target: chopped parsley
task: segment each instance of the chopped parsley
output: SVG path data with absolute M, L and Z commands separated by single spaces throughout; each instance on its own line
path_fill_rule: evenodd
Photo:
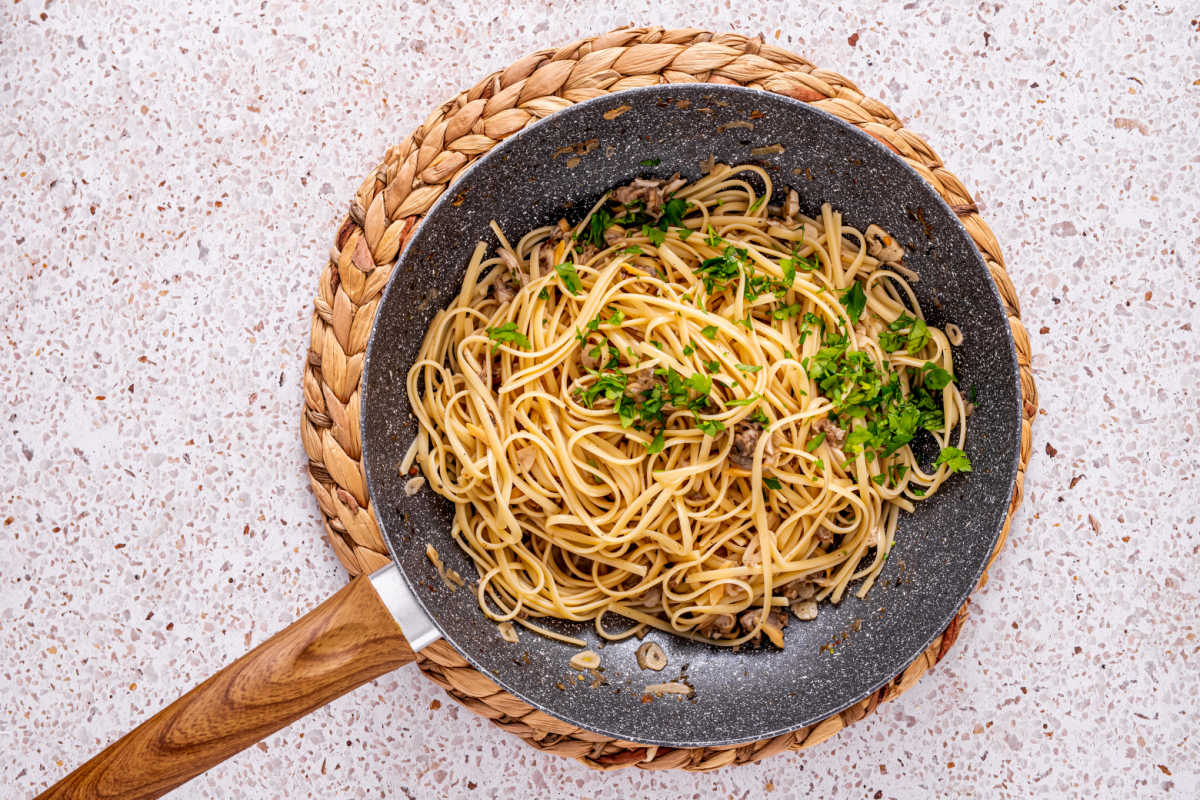
M 624 313 L 618 309 L 614 309 L 612 313 L 606 321 L 605 319 L 605 324 L 618 326 L 625 318 Z
M 642 225 L 642 234 L 648 238 L 651 244 L 658 246 L 662 244 L 665 240 L 666 234 L 665 230 L 658 227 L 653 227 L 647 223 Z
M 581 400 L 586 407 L 592 408 L 597 399 L 602 398 L 615 402 L 623 396 L 628 380 L 628 376 L 621 372 L 611 371 L 601 373 L 598 369 L 588 371 L 597 378 L 588 388 L 579 391 Z
M 723 288 L 729 283 L 738 279 L 741 273 L 741 261 L 738 256 L 737 248 L 731 246 L 726 248 L 723 255 L 706 259 L 701 264 L 696 270 L 696 273 L 702 276 L 706 291 L 710 296 L 717 288 Z
M 516 323 L 510 321 L 499 326 L 487 328 L 487 335 L 494 343 L 491 348 L 492 353 L 496 351 L 501 343 L 514 344 L 523 349 L 531 349 L 531 343 L 524 334 L 517 330 Z
M 899 375 L 886 367 L 880 368 L 867 353 L 850 349 L 847 335 L 825 336 L 821 348 L 814 356 L 805 358 L 802 363 L 811 378 L 833 405 L 832 417 L 849 427 L 843 420 L 860 420 L 863 424 L 856 425 L 847 435 L 844 448 L 848 454 L 877 450 L 882 457 L 887 457 L 912 440 L 920 428 L 936 432 L 944 428 L 944 415 L 937 389 L 931 388 L 943 377 L 931 372 L 935 377 L 913 387 L 906 395 L 901 386 Z
M 702 420 L 697 423 L 697 428 L 703 432 L 706 436 L 714 437 L 725 429 L 724 424 L 718 420 Z
M 602 369 L 612 369 L 620 365 L 620 355 L 617 347 L 607 340 L 605 340 L 588 350 L 588 355 L 597 362 L 603 362 Z
M 762 481 L 764 485 L 771 490 L 778 491 L 782 489 L 782 483 L 777 478 L 769 477 L 764 477 Z
M 726 407 L 737 407 L 748 406 L 761 399 L 762 395 L 754 392 L 750 397 L 737 399 L 726 402 Z
M 684 381 L 685 385 L 697 393 L 706 397 L 711 391 L 712 383 L 712 379 L 708 376 L 701 373 L 694 373 Z
M 846 307 L 847 313 L 853 323 L 858 322 L 866 305 L 866 297 L 861 284 L 856 280 L 842 295 L 839 301 L 842 305 Z
M 914 354 L 928 344 L 931 338 L 926 323 L 922 320 L 903 313 L 882 332 L 878 338 L 881 349 L 889 353 L 905 350 Z
M 945 464 L 951 473 L 966 472 L 970 472 L 972 468 L 971 462 L 962 450 L 954 447 L 943 447 L 934 463 L 935 467 Z
M 600 208 L 590 218 L 587 227 L 576 234 L 576 238 L 599 248 L 603 248 L 606 243 L 604 237 L 605 232 L 614 222 L 613 215 L 606 209 Z
M 704 363 L 705 369 L 710 373 L 715 373 L 720 371 L 720 362 L 714 359 Z
M 786 286 L 790 288 L 794 283 L 796 272 L 795 261 L 791 258 L 784 258 L 779 261 L 783 276 L 783 281 Z
M 944 369 L 928 361 L 921 367 L 924 374 L 924 383 L 929 389 L 937 391 L 943 389 L 948 385 L 953 382 L 953 377 L 951 373 Z
M 554 268 L 567 291 L 573 295 L 577 295 L 581 293 L 583 289 L 582 284 L 575 266 L 572 262 L 569 262 L 557 265 Z
M 680 240 L 686 241 L 689 236 L 696 231 L 689 228 L 683 228 L 677 232 Z
M 752 212 L 756 210 L 761 207 L 766 198 L 766 194 L 760 196 L 750 205 L 748 210 Z
M 756 373 L 762 370 L 762 365 L 748 365 L 739 363 L 735 365 L 739 371 L 750 373 Z
M 656 454 L 662 451 L 665 445 L 665 439 L 664 432 L 661 428 L 649 443 L 645 443 L 645 445 L 649 454 Z
M 537 295 L 538 299 L 545 300 L 549 300 L 549 293 L 547 287 L 543 287 Z
M 926 323 L 918 317 L 913 323 L 907 337 L 906 348 L 910 353 L 917 353 L 929 343 L 931 339 Z
M 826 436 L 825 432 L 820 432 L 808 442 L 805 448 L 808 452 L 815 452 L 821 444 L 825 440 Z
M 631 254 L 635 255 L 640 254 L 643 252 L 639 245 L 628 245 L 622 252 L 626 254 Z
M 715 325 L 709 325 L 701 330 L 701 334 L 707 338 L 711 340 L 715 340 L 718 330 Z
M 682 198 L 672 198 L 664 204 L 663 214 L 659 222 L 659 226 L 671 226 L 678 227 L 682 226 L 682 219 L 692 205 L 686 200 Z M 680 232 L 680 238 L 685 238 L 693 232 L 690 229 Z
M 695 351 L 694 345 L 689 344 L 685 345 L 682 351 L 683 355 L 687 356 L 691 356 Z
M 661 163 L 661 159 L 660 160 L 658 157 L 645 159 L 639 162 L 641 166 L 652 167 L 657 166 Z

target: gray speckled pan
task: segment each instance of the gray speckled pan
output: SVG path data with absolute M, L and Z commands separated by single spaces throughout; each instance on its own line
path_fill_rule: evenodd
M 813 723 L 858 701 L 900 672 L 945 628 L 979 578 L 1005 518 L 1017 470 L 1020 435 L 1020 393 L 1015 352 L 999 296 L 971 239 L 941 198 L 910 168 L 873 138 L 803 103 L 756 90 L 696 84 L 635 89 L 572 106 L 510 138 L 478 161 L 433 207 L 402 255 L 380 308 L 365 363 L 363 408 L 364 460 L 374 504 L 394 557 L 419 601 L 446 637 L 472 664 L 515 695 L 565 721 L 615 738 L 669 746 L 710 746 L 762 739 Z M 767 168 L 776 184 L 796 188 L 809 214 L 827 200 L 859 229 L 876 222 L 906 246 L 907 264 L 921 275 L 914 288 L 931 324 L 958 323 L 966 338 L 954 357 L 960 385 L 979 391 L 966 448 L 975 472 L 957 477 L 900 522 L 897 542 L 880 580 L 864 601 L 851 597 L 805 624 L 793 620 L 786 631 L 787 648 L 732 652 L 652 632 L 670 658 L 667 669 L 658 674 L 641 671 L 635 661 L 636 640 L 604 645 L 586 625 L 558 625 L 560 629 L 587 639 L 600 655 L 609 685 L 591 689 L 567 664 L 577 649 L 522 631 L 519 644 L 505 643 L 481 613 L 471 591 L 448 592 L 424 553 L 431 542 L 447 564 L 472 579 L 475 569 L 448 536 L 453 506 L 427 490 L 407 498 L 396 467 L 415 433 L 404 378 L 433 314 L 455 296 L 475 242 L 496 243 L 487 226 L 493 218 L 511 238 L 564 216 L 576 222 L 605 190 L 640 175 L 700 177 L 699 163 L 711 156 L 728 163 L 756 160 Z M 668 698 L 641 703 L 643 685 L 682 677 L 696 690 L 692 699 Z M 784 152 L 755 158 L 750 149 L 779 143 Z M 845 638 L 831 655 L 821 645 Z M 653 158 L 661 161 L 651 169 L 638 163 Z

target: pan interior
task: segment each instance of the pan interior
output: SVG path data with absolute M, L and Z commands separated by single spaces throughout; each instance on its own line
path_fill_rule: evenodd
M 635 89 L 580 103 L 547 118 L 497 146 L 452 185 L 425 218 L 398 262 L 378 313 L 365 364 L 362 428 L 364 459 L 374 507 L 394 557 L 418 598 L 447 638 L 472 664 L 518 697 L 574 725 L 625 740 L 672 746 L 709 746 L 761 739 L 814 723 L 858 701 L 900 672 L 943 630 L 978 580 L 1004 521 L 1016 474 L 1020 437 L 1020 392 L 1015 353 L 1002 303 L 975 246 L 950 209 L 910 167 L 871 137 L 803 103 L 757 90 L 694 84 Z M 449 537 L 453 506 L 427 489 L 408 498 L 398 466 L 416 430 L 404 383 L 431 317 L 454 298 L 476 242 L 496 243 L 487 225 L 494 219 L 511 239 L 562 217 L 576 223 L 605 190 L 640 176 L 699 178 L 702 162 L 713 156 L 726 163 L 754 161 L 766 168 L 777 186 L 795 187 L 807 214 L 829 201 L 852 226 L 880 225 L 906 246 L 906 263 L 921 275 L 914 288 L 931 324 L 958 323 L 966 339 L 953 355 L 961 387 L 977 390 L 977 408 L 969 423 L 966 449 L 975 471 L 955 478 L 900 522 L 896 544 L 877 584 L 863 601 L 851 596 L 837 606 L 824 604 L 818 619 L 786 628 L 786 647 L 729 651 L 654 632 L 646 636 L 662 645 L 670 663 L 661 673 L 644 672 L 636 664 L 637 639 L 605 644 L 588 625 L 549 624 L 586 640 L 600 654 L 606 683 L 595 687 L 567 665 L 576 648 L 519 629 L 520 642 L 510 645 L 481 613 L 471 589 L 449 591 L 425 554 L 431 543 L 446 564 L 473 582 L 475 568 Z M 680 679 L 695 689 L 692 698 L 669 697 L 642 703 L 643 686 Z

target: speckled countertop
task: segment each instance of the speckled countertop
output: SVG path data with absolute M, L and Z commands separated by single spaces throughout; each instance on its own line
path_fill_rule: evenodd
M 1030 331 L 1042 405 L 1023 509 L 955 650 L 923 682 L 875 715 L 812 750 L 710 775 L 597 773 L 529 748 L 452 703 L 410 666 L 351 694 L 179 789 L 178 798 L 361 797 L 1023 797 L 1200 796 L 1200 482 L 1200 192 L 1200 8 L 1186 3 L 947 3 L 915 2 L 798 8 L 792 3 L 581 4 L 509 4 L 190 3 L 150 13 L 124 1 L 92 6 L 19 0 L 0 11 L 0 250 L 5 264 L 0 299 L 6 312 L 0 374 L 6 392 L 0 494 L 0 795 L 27 797 L 340 586 L 346 575 L 323 540 L 298 435 L 301 375 L 316 277 L 346 203 L 366 170 L 447 96 L 531 50 L 640 19 L 759 33 L 851 78 L 895 109 L 969 185 L 1004 249 Z

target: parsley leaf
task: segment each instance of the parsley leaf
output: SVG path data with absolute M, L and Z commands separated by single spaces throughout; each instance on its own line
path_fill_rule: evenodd
M 858 322 L 866 305 L 866 298 L 861 283 L 855 281 L 842 295 L 839 301 L 847 309 L 847 313 L 853 323 Z
M 659 224 L 678 227 L 682 225 L 682 219 L 691 205 L 688 201 L 682 198 L 672 198 L 664 204 L 663 214 Z M 680 234 L 680 238 L 686 238 L 682 230 Z M 690 229 L 686 231 L 689 236 L 692 231 Z
M 798 303 L 781 307 L 772 312 L 772 317 L 776 320 L 783 320 L 798 315 L 802 310 L 802 305 Z
M 696 273 L 702 276 L 707 294 L 712 294 L 715 288 L 722 288 L 729 283 L 737 280 L 741 273 L 741 265 L 737 250 L 732 247 L 727 247 L 723 255 L 706 259 L 701 264 L 696 270 Z
M 664 243 L 666 234 L 664 230 L 657 227 L 652 227 L 648 223 L 642 225 L 642 234 L 648 238 L 651 244 L 658 246 Z
M 661 163 L 661 159 L 660 160 L 658 157 L 645 159 L 639 162 L 641 166 L 653 167 L 657 166 Z
M 575 266 L 572 262 L 556 265 L 554 269 L 560 278 L 565 288 L 573 295 L 578 295 L 583 289 L 582 284 Z
M 665 445 L 665 440 L 664 431 L 660 429 L 656 434 L 650 443 L 644 443 L 645 448 L 646 447 L 649 454 L 656 454 L 662 451 Z
M 619 325 L 625 318 L 624 313 L 618 309 L 614 309 L 609 318 L 605 320 L 605 324 L 612 325 Z
M 636 412 L 636 404 L 633 398 L 625 394 L 621 394 L 616 398 L 614 409 L 618 415 L 622 428 L 630 428 L 634 423 Z
M 971 462 L 962 450 L 952 447 L 944 447 L 934 463 L 934 467 L 944 464 L 948 467 L 951 473 L 966 472 L 970 472 L 972 468 Z
M 906 339 L 905 335 L 888 330 L 880 332 L 878 339 L 880 347 L 884 352 L 891 353 L 898 351 L 904 347 Z
M 757 393 L 755 393 L 746 398 L 742 398 L 729 401 L 726 404 L 727 407 L 737 407 L 748 406 L 761 399 L 762 395 Z
M 640 254 L 644 251 L 637 245 L 628 245 L 622 252 L 626 254 L 633 254 L 635 255 Z
M 778 491 L 782 489 L 782 483 L 777 478 L 769 477 L 764 477 L 762 480 L 763 484 L 768 488 L 772 490 Z
M 948 385 L 953 382 L 953 376 L 946 370 L 928 361 L 923 365 L 922 370 L 925 374 L 924 380 L 925 386 L 932 390 L 937 391 L 943 389 Z
M 906 347 L 907 351 L 914 354 L 918 352 L 930 342 L 931 338 L 925 322 L 918 318 L 913 321 L 912 327 L 907 336 Z
M 549 300 L 549 293 L 547 287 L 543 287 L 537 295 L 538 299 L 544 300 Z
M 525 335 L 517 330 L 516 323 L 510 321 L 496 327 L 487 328 L 487 335 L 494 343 L 490 351 L 495 352 L 498 348 L 500 343 L 507 343 L 514 344 L 523 349 L 531 349 L 531 343 Z
M 690 344 L 685 345 L 682 351 L 683 355 L 687 356 L 691 356 L 695 352 L 695 348 Z
M 779 263 L 783 273 L 783 282 L 789 289 L 794 283 L 796 272 L 796 266 L 794 258 L 781 258 Z
M 710 360 L 704 364 L 705 369 L 710 373 L 715 373 L 720 371 L 720 365 L 719 361 L 715 360 Z
M 708 376 L 701 373 L 694 373 L 683 382 L 696 393 L 706 397 L 711 391 L 712 385 L 712 379 Z
M 677 232 L 680 240 L 686 241 L 689 236 L 696 231 L 689 228 L 683 228 Z
M 577 390 L 581 400 L 586 407 L 592 408 L 597 398 L 601 397 L 615 402 L 622 397 L 629 377 L 623 373 L 615 372 L 601 373 L 597 370 L 589 370 L 596 378 L 595 382 L 586 388 Z
M 816 450 L 825 439 L 827 435 L 823 432 L 820 432 L 808 442 L 805 448 L 808 452 L 815 452 Z
M 608 210 L 601 208 L 594 213 L 589 220 L 587 227 L 576 234 L 576 238 L 597 247 L 603 248 L 606 244 L 604 234 L 614 221 L 613 216 Z
M 855 454 L 862 451 L 864 445 L 874 444 L 876 436 L 869 426 L 860 426 L 849 432 L 845 439 L 843 449 L 845 453 Z
M 698 422 L 697 427 L 707 436 L 714 437 L 726 428 L 724 424 L 718 420 L 705 420 Z
M 707 338 L 711 340 L 715 340 L 718 330 L 715 325 L 709 325 L 701 330 L 701 334 Z
M 766 198 L 766 194 L 760 196 L 749 206 L 748 210 L 752 212 L 756 210 L 761 207 Z
M 762 370 L 762 365 L 753 365 L 753 366 L 740 363 L 739 362 L 736 366 L 738 370 L 749 373 L 756 373 Z
M 716 232 L 712 225 L 709 224 L 705 242 L 709 247 L 716 247 L 724 241 Z

